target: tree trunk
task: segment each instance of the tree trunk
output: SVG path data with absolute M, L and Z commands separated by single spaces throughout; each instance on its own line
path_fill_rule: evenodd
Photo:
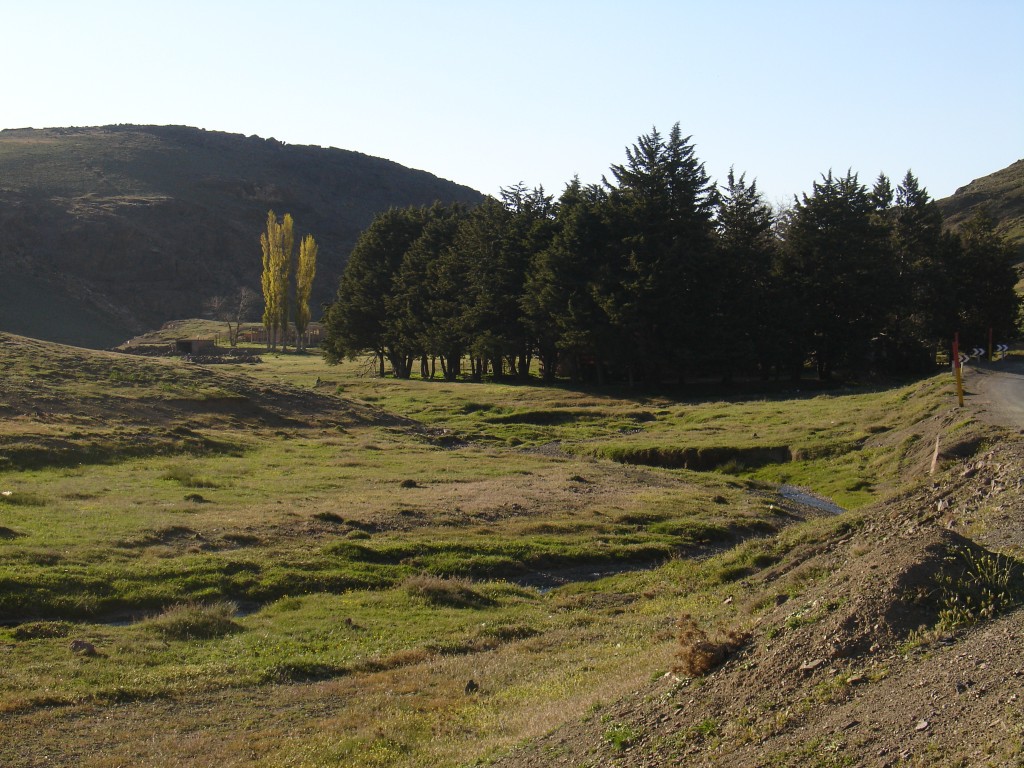
M 520 380 L 527 381 L 529 377 L 532 360 L 532 355 L 528 352 L 524 352 L 520 354 L 518 365 L 518 375 Z

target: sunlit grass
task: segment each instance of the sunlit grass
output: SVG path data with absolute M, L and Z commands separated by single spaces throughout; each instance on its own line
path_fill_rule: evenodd
M 951 427 L 942 412 L 949 384 L 939 379 L 890 390 L 709 403 L 531 385 L 379 379 L 363 376 L 358 362 L 329 367 L 316 355 L 264 355 L 263 364 L 205 369 L 87 353 L 33 344 L 22 358 L 7 348 L 5 359 L 18 374 L 18 417 L 0 422 L 0 457 L 39 444 L 30 461 L 0 465 L 0 589 L 0 639 L 10 662 L 0 682 L 0 709 L 9 713 L 0 742 L 28 719 L 54 725 L 52 705 L 131 703 L 140 713 L 161 710 L 168 733 L 137 730 L 108 740 L 102 715 L 83 716 L 62 739 L 86 747 L 83 766 L 132 762 L 142 749 L 198 765 L 218 765 L 242 748 L 230 738 L 174 739 L 174 732 L 238 718 L 253 725 L 247 748 L 265 765 L 437 765 L 486 757 L 616 697 L 672 662 L 678 614 L 742 621 L 743 615 L 723 598 L 804 541 L 833 535 L 837 519 L 795 523 L 809 514 L 777 495 L 773 482 L 809 486 L 851 508 L 872 501 L 918 470 L 937 431 Z M 748 468 L 738 462 L 701 472 L 611 461 L 610 454 L 645 448 L 740 448 L 766 445 L 791 449 L 793 461 Z M 131 452 L 149 430 L 161 439 L 156 451 Z M 78 452 L 74 461 L 54 461 L 51 446 Z M 76 638 L 95 646 L 95 656 L 68 650 Z M 81 410 L 94 397 L 103 402 L 103 418 Z

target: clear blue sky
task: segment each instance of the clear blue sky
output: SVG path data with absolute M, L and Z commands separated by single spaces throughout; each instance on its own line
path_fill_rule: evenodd
M 599 181 L 638 135 L 679 122 L 713 179 L 723 181 L 730 166 L 756 180 L 770 202 L 788 201 L 827 171 L 853 169 L 869 185 L 881 171 L 898 180 L 909 167 L 937 199 L 1024 156 L 1024 2 L 1017 0 L 754 1 L 452 0 L 348 0 L 113 2 L 102 0 L 35 3 L 0 0 L 0 64 L 3 74 L 0 128 L 99 125 L 115 123 L 180 124 L 360 151 L 434 173 L 491 194 L 519 181 L 557 193 L 576 173 L 584 183 Z

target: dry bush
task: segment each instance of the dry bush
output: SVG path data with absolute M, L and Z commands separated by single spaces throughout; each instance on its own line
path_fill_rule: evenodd
M 730 630 L 724 633 L 718 633 L 714 639 L 709 638 L 706 632 L 700 628 L 689 614 L 683 614 L 677 622 L 679 646 L 677 657 L 678 662 L 673 670 L 689 677 L 697 677 L 705 675 L 722 664 L 731 655 L 749 641 L 749 633 Z

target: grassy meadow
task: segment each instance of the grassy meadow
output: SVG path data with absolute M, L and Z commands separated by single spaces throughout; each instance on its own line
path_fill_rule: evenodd
M 569 718 L 596 717 L 615 698 L 673 667 L 676 620 L 683 612 L 715 624 L 743 627 L 758 611 L 742 600 L 745 579 L 809 538 L 829 538 L 859 524 L 858 510 L 926 473 L 937 434 L 953 443 L 972 429 L 952 416 L 952 385 L 943 376 L 904 386 L 711 402 L 558 387 L 371 378 L 360 361 L 331 367 L 314 355 L 264 355 L 262 364 L 208 366 L 82 350 L 0 335 L 0 765 L 78 764 L 83 765 L 472 766 Z M 835 516 L 795 503 L 779 492 L 780 483 L 810 488 L 852 511 Z

